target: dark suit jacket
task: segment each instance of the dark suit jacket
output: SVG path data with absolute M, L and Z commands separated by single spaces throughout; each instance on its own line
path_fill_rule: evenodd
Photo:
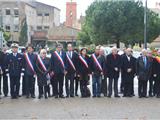
M 146 57 L 147 59 L 146 63 L 147 62 L 146 68 L 143 60 L 143 56 L 141 56 L 137 59 L 136 70 L 137 75 L 139 78 L 139 80 L 148 80 L 150 76 L 151 66 L 151 62 L 150 64 L 149 59 L 150 58 Z
M 67 54 L 69 53 L 67 51 L 65 55 L 65 60 L 66 70 L 68 74 L 71 74 L 76 72 L 70 63 L 66 55 Z M 71 59 L 77 71 L 77 66 L 78 54 L 74 52 L 72 52 L 72 58 Z M 68 54 L 68 56 L 69 56 L 69 55 Z
M 60 74 L 58 73 L 62 74 L 60 73 L 64 74 L 66 67 L 66 66 L 63 67 L 60 60 L 58 58 L 55 53 L 54 51 L 51 56 L 51 60 L 50 58 L 51 62 L 51 70 L 56 74 Z M 65 52 L 61 51 L 61 57 L 64 63 L 65 66 Z
M 123 71 L 123 75 L 126 76 L 130 76 L 130 77 L 134 78 L 134 76 L 136 72 L 136 57 L 135 59 L 132 55 L 130 58 L 130 62 L 128 59 L 127 55 L 123 55 L 121 59 L 122 63 L 121 61 L 122 65 L 121 63 L 121 70 Z M 128 73 L 127 71 L 129 68 L 133 70 L 132 71 Z
M 106 65 L 108 66 L 106 66 L 108 69 L 108 77 L 111 78 L 118 78 L 119 76 L 119 74 L 121 66 L 121 59 L 120 55 L 117 54 L 115 59 L 113 55 L 114 54 L 109 54 L 107 57 L 107 64 Z M 118 71 L 115 71 L 114 68 L 117 67 L 118 69 Z
M 22 68 L 23 64 L 22 65 L 23 61 L 23 58 L 21 54 L 17 53 L 16 57 L 15 55 L 14 57 L 12 52 L 11 54 L 8 55 L 6 59 L 6 66 L 7 64 L 6 68 L 8 68 L 9 72 L 10 75 L 13 76 L 20 76 L 21 72 L 22 72 Z
M 91 72 L 90 69 L 90 59 L 87 55 L 84 59 L 85 59 L 89 67 L 89 68 L 86 67 L 80 59 L 78 56 L 78 59 L 77 64 L 78 62 L 77 69 L 78 70 L 77 73 L 80 74 L 86 75 L 89 74 Z

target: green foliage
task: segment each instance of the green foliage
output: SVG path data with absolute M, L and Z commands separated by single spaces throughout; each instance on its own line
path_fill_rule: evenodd
M 23 21 L 21 30 L 19 40 L 19 44 L 25 46 L 27 42 L 28 38 L 27 33 L 28 29 L 27 28 L 27 23 L 25 18 L 24 21 Z
M 81 40 L 83 44 L 88 44 L 93 43 L 97 45 L 100 44 L 117 43 L 117 47 L 119 47 L 119 42 L 122 42 L 126 44 L 125 45 L 138 43 L 143 41 L 144 27 L 144 8 L 142 2 L 138 1 L 137 2 L 131 1 L 97 1 L 91 4 L 86 12 L 86 17 L 85 22 L 82 27 L 82 31 L 79 35 L 79 39 Z M 151 42 L 152 41 L 154 37 L 158 36 L 160 27 L 158 25 L 160 24 L 159 20 L 160 20 L 157 15 L 149 10 L 147 11 L 148 17 L 148 39 L 147 41 Z
M 8 40 L 12 37 L 11 36 L 10 32 L 3 32 L 3 36 L 6 41 L 10 41 Z

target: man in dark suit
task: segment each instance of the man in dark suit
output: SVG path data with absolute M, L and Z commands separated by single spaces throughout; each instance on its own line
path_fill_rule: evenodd
M 68 51 L 66 53 L 65 59 L 66 69 L 67 73 L 65 77 L 66 78 L 65 81 L 65 86 L 67 98 L 70 97 L 74 97 L 74 81 L 76 70 L 76 64 L 78 57 L 78 55 L 73 51 L 72 44 L 68 44 L 67 47 Z
M 25 70 L 24 75 L 25 79 L 23 80 L 25 80 L 26 90 L 26 98 L 29 98 L 30 94 L 32 98 L 35 98 L 35 83 L 36 67 L 37 55 L 33 53 L 34 49 L 32 45 L 30 44 L 29 46 L 28 44 L 27 51 L 24 55 L 24 68 Z
M 1 57 L 0 57 L 0 60 L 1 62 L 0 63 L 1 63 L 1 72 L 2 72 L 2 77 L 3 77 L 3 93 L 4 93 L 4 95 L 6 97 L 8 96 L 8 77 L 6 71 L 5 71 L 5 67 L 6 67 L 6 58 L 7 58 L 7 56 L 10 55 L 6 52 L 7 50 L 6 48 L 3 48 L 2 52 L 1 52 Z M 0 88 L 1 88 L 1 84 L 0 84 Z M 0 89 L 0 90 L 2 90 Z M 2 80 L 2 79 L 1 80 Z M 0 82 L 1 83 L 1 82 Z
M 135 59 L 132 55 L 132 50 L 131 48 L 127 48 L 126 53 L 122 58 L 121 60 L 122 62 L 121 61 L 122 65 L 121 63 L 121 69 L 123 72 L 123 81 L 124 85 L 123 83 L 124 87 L 123 96 L 126 97 L 131 97 L 133 96 L 133 92 L 132 88 L 134 88 L 133 85 L 134 87 L 133 82 L 135 73 L 136 63 L 136 57 Z
M 146 99 L 147 97 L 147 83 L 149 79 L 150 75 L 150 71 L 151 67 L 149 60 L 147 56 L 147 50 L 143 49 L 142 51 L 142 55 L 137 59 L 136 67 L 136 71 L 138 80 L 138 92 L 139 98 L 145 97 Z
M 108 97 L 110 98 L 112 94 L 112 85 L 114 80 L 114 96 L 118 98 L 120 97 L 118 94 L 118 81 L 119 75 L 121 64 L 121 58 L 117 53 L 117 48 L 115 47 L 112 48 L 112 53 L 107 56 L 107 66 L 106 66 L 108 69 L 108 73 L 109 81 L 108 90 L 109 94 L 108 92 Z
M 14 43 L 11 45 L 12 49 L 12 53 L 7 56 L 6 61 L 7 64 L 6 69 L 8 69 L 9 74 L 10 78 L 10 85 L 11 95 L 12 99 L 15 99 L 19 97 L 20 80 L 20 78 L 22 70 L 22 65 L 23 67 L 22 63 L 23 59 L 22 55 L 18 53 L 18 44 Z
M 51 56 L 51 70 L 54 74 L 54 83 L 53 87 L 55 94 L 55 98 L 64 98 L 63 91 L 63 85 L 64 79 L 64 75 L 66 75 L 66 69 L 64 61 L 65 59 L 65 54 L 62 50 L 62 46 L 61 44 L 57 44 L 56 49 L 57 50 L 53 52 Z

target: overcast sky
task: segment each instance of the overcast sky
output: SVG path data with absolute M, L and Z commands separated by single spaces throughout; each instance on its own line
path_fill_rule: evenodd
M 66 2 L 67 2 L 71 1 L 71 0 L 37 0 L 37 1 L 48 4 L 49 5 L 55 6 L 56 7 L 60 9 L 61 9 L 61 22 L 64 22 L 65 21 L 66 7 Z M 78 17 L 77 15 L 78 19 L 80 15 L 82 15 L 80 14 L 85 15 L 85 11 L 88 7 L 94 0 L 73 0 L 72 1 L 77 2 L 77 11 Z M 155 3 L 158 2 L 160 2 L 160 0 L 148 0 L 148 6 L 152 8 L 155 7 Z M 146 0 L 142 0 L 144 1 Z

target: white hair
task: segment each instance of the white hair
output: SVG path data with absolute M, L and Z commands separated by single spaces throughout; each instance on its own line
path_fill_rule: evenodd
M 43 53 L 47 53 L 46 49 L 41 49 L 40 54 L 41 57 Z

